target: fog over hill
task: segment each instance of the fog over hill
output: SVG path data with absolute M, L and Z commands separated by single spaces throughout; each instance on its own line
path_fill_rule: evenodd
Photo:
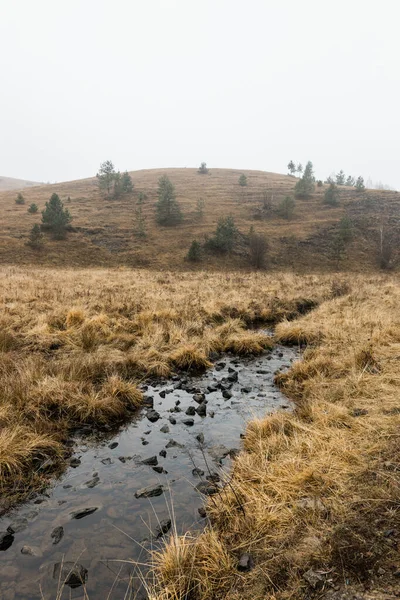
M 18 190 L 29 187 L 38 186 L 43 184 L 27 180 L 12 178 L 8 177 L 0 176 L 0 190 L 3 191 L 14 190 Z

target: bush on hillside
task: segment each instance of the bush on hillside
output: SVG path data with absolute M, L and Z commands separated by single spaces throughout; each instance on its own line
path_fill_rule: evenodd
M 250 255 L 250 264 L 254 267 L 258 269 L 265 268 L 266 264 L 266 260 L 268 248 L 268 244 L 267 239 L 264 235 L 255 233 L 253 230 L 250 235 L 249 241 Z
M 44 228 L 51 230 L 55 239 L 65 239 L 67 228 L 72 219 L 72 218 L 67 208 L 65 210 L 62 202 L 57 194 L 53 193 L 49 201 L 45 203 L 45 208 L 42 212 L 42 223 Z
M 36 250 L 42 248 L 43 244 L 43 233 L 42 233 L 39 225 L 35 224 L 31 229 L 27 243 L 30 247 Z
M 313 165 L 311 161 L 309 161 L 306 166 L 302 177 L 297 183 L 295 187 L 295 196 L 298 198 L 309 198 L 314 191 L 315 187 L 315 179 L 313 171 Z
M 214 236 L 208 239 L 205 244 L 206 248 L 214 252 L 221 253 L 226 253 L 232 251 L 238 231 L 236 227 L 232 216 L 225 217 L 221 217 L 218 222 Z
M 175 196 L 175 189 L 172 183 L 166 175 L 159 178 L 158 193 L 158 201 L 156 207 L 156 219 L 158 224 L 167 226 L 179 224 L 183 219 L 180 207 Z
M 208 174 L 209 172 L 209 168 L 208 170 L 206 162 L 202 162 L 199 167 L 198 172 L 200 174 Z
M 334 183 L 331 183 L 324 193 L 324 203 L 329 205 L 330 206 L 338 206 L 339 202 L 339 191 L 337 187 Z
M 247 178 L 243 173 L 239 178 L 239 185 L 243 187 L 247 186 Z
M 15 202 L 16 204 L 21 205 L 25 204 L 25 200 L 23 194 L 19 192 L 16 197 Z
M 201 246 L 199 242 L 195 240 L 193 240 L 190 247 L 186 257 L 188 261 L 193 262 L 199 262 L 201 259 Z
M 28 209 L 28 213 L 32 214 L 36 214 L 38 211 L 38 207 L 35 203 L 31 203 L 31 204 Z
M 359 192 L 365 191 L 365 186 L 363 177 L 359 176 L 355 184 L 356 190 Z
M 295 200 L 290 196 L 286 196 L 281 202 L 278 208 L 278 211 L 279 215 L 285 219 L 289 220 L 292 218 L 295 206 Z

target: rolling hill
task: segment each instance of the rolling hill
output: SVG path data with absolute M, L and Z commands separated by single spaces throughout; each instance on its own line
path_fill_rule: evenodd
M 143 170 L 131 172 L 135 192 L 117 200 L 105 199 L 99 192 L 96 178 L 32 187 L 24 189 L 25 205 L 15 205 L 15 191 L 0 191 L 0 261 L 5 264 L 64 266 L 121 266 L 178 269 L 194 268 L 184 260 L 191 242 L 195 239 L 203 243 L 206 236 L 212 235 L 219 218 L 232 214 L 242 236 L 236 250 L 230 255 L 219 256 L 206 253 L 198 268 L 227 269 L 249 267 L 246 238 L 252 226 L 257 233 L 265 234 L 268 240 L 268 265 L 270 269 L 319 270 L 367 270 L 379 267 L 381 235 L 385 244 L 389 237 L 393 250 L 390 263 L 396 264 L 398 243 L 400 238 L 399 197 L 398 192 L 369 190 L 361 193 L 352 188 L 340 187 L 340 206 L 332 208 L 322 203 L 326 186 L 318 187 L 310 199 L 296 201 L 293 218 L 288 221 L 279 215 L 278 206 L 285 196 L 292 195 L 297 179 L 292 176 L 259 171 L 245 171 L 213 168 L 208 175 L 200 175 L 194 168 Z M 65 241 L 54 241 L 47 237 L 45 247 L 39 251 L 32 250 L 25 243 L 32 225 L 40 222 L 40 214 L 28 214 L 27 207 L 34 201 L 41 211 L 53 192 L 58 193 L 73 216 L 72 229 Z M 160 227 L 155 220 L 158 178 L 166 174 L 176 187 L 176 195 L 184 215 L 183 223 L 174 227 Z M 146 220 L 147 237 L 143 240 L 134 235 L 135 213 L 140 191 L 147 195 L 141 207 Z M 351 220 L 352 234 L 344 249 L 338 250 L 335 246 L 340 220 L 346 215 Z M 204 216 L 200 219 L 195 208 L 200 197 L 205 201 Z M 241 173 L 247 176 L 247 187 L 241 187 L 238 182 Z
M 0 176 L 0 191 L 13 190 L 20 190 L 25 188 L 30 187 L 41 185 L 40 183 L 27 180 L 11 178 L 7 177 Z

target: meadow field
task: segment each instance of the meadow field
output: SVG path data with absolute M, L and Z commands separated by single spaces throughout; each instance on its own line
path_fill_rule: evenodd
M 400 492 L 398 428 L 400 423 L 399 382 L 400 338 L 400 285 L 393 275 L 296 275 L 292 273 L 238 272 L 173 272 L 125 269 L 45 269 L 8 266 L 1 268 L 0 391 L 0 485 L 3 510 L 45 488 L 51 477 L 63 471 L 70 451 L 69 435 L 75 428 L 108 429 L 131 418 L 141 405 L 142 395 L 137 386 L 149 377 L 166 377 L 178 371 L 207 369 L 223 351 L 245 356 L 263 353 L 274 341 L 299 345 L 302 358 L 286 373 L 275 378 L 283 391 L 296 402 L 295 412 L 278 412 L 249 424 L 241 452 L 234 462 L 230 485 L 206 504 L 210 525 L 199 535 L 171 536 L 152 558 L 154 581 L 148 595 L 156 600 L 267 598 L 282 600 L 316 594 L 347 581 L 356 584 L 373 578 L 378 589 L 380 575 L 389 589 L 395 573 Z M 250 555 L 248 569 L 238 570 L 238 562 L 244 553 Z M 303 576 L 311 570 L 315 579 L 315 590 Z M 256 329 L 275 326 L 274 338 Z

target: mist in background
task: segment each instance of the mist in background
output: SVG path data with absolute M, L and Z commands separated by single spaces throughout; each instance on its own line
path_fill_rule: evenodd
M 42 181 L 61 181 L 93 176 L 102 160 L 111 159 L 119 170 L 161 167 L 196 167 L 204 160 L 209 166 L 286 172 L 286 163 L 313 161 L 318 179 L 343 169 L 345 173 L 400 188 L 399 145 L 400 38 L 398 34 L 399 0 L 306 1 L 241 0 L 113 0 L 0 0 L 0 175 Z

